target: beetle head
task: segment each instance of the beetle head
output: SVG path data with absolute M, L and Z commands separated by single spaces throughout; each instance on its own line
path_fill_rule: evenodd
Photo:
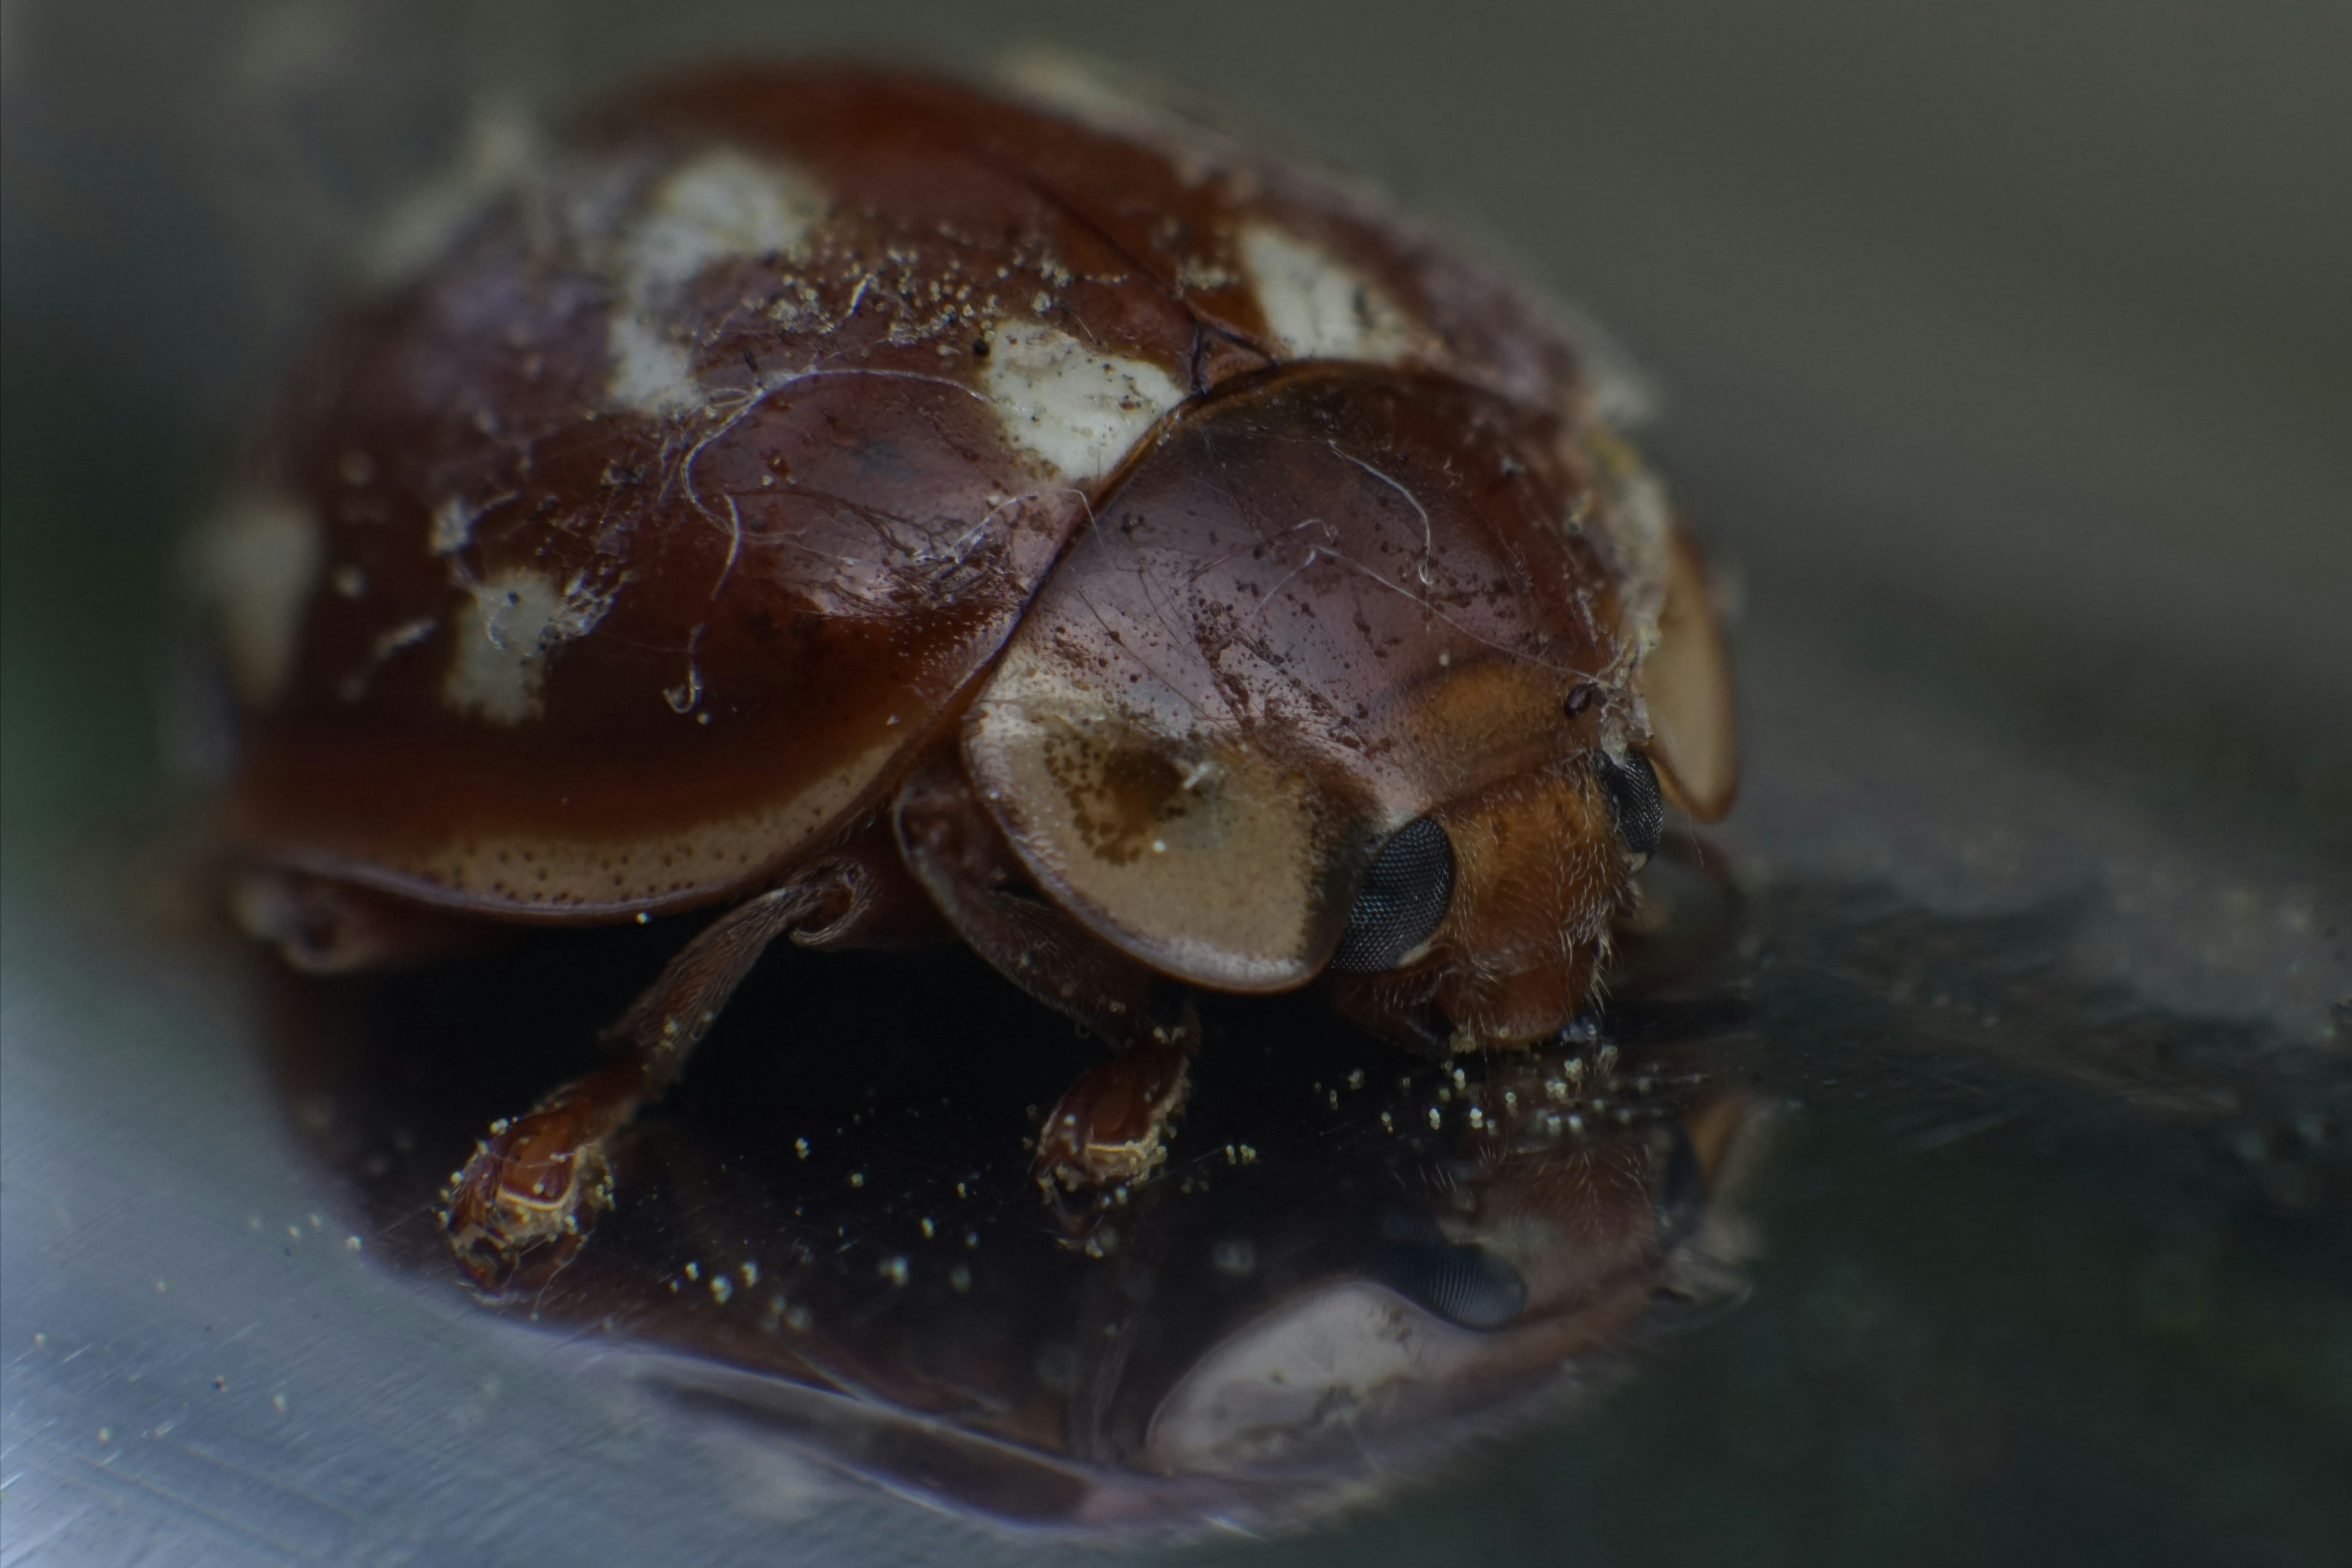
M 1587 525 L 1607 500 L 1566 449 L 1558 422 L 1449 380 L 1356 367 L 1300 366 L 1211 400 L 1164 427 L 1104 496 L 1031 607 L 964 724 L 963 751 L 971 779 L 1041 891 L 1107 942 L 1162 973 L 1218 990 L 1292 990 L 1330 969 L 1348 1010 L 1389 1033 L 1486 1043 L 1531 1039 L 1557 1030 L 1581 1008 L 1637 852 L 1655 841 L 1658 782 L 1636 750 L 1649 734 L 1637 673 L 1664 577 Z
M 1555 1035 L 1582 1009 L 1608 944 L 1610 927 L 1629 899 L 1633 851 L 1597 765 L 1570 761 L 1504 782 L 1441 807 L 1398 834 L 1441 843 L 1449 869 L 1443 905 L 1428 918 L 1424 935 L 1410 949 L 1377 952 L 1371 963 L 1333 963 L 1328 985 L 1336 1006 L 1363 1025 L 1411 1046 L 1459 1048 L 1535 1040 Z M 1376 872 L 1391 858 L 1386 849 L 1374 862 Z

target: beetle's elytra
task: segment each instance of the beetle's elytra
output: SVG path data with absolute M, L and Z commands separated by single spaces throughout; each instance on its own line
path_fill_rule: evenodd
M 1509 1046 L 1551 1036 L 1581 1009 L 1665 799 L 1711 820 L 1735 786 L 1728 686 L 1705 573 L 1570 335 L 1516 288 L 1330 178 L 1261 156 L 1204 122 L 1049 71 L 995 91 L 889 70 L 733 68 L 657 87 L 518 159 L 417 274 L 338 322 L 296 381 L 205 549 L 247 732 L 232 806 L 245 922 L 308 968 L 359 968 L 451 946 L 487 922 L 598 922 L 721 907 L 620 1023 L 609 1064 L 496 1129 L 452 1185 L 448 1220 L 462 1261 L 485 1286 L 543 1276 L 570 1257 L 610 1193 L 603 1142 L 674 1077 L 742 974 L 777 935 L 823 948 L 956 937 L 1118 1053 L 1072 1089 L 1044 1129 L 1040 1171 L 1068 1191 L 1150 1174 L 1194 1042 L 1186 987 L 1273 993 L 1320 981 L 1342 1013 L 1395 1040 L 1441 1050 Z

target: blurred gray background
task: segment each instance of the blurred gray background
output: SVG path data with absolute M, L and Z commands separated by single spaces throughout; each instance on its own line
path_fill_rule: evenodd
M 2065 1017 L 2140 1009 L 2228 1030 L 2242 1056 L 2326 1076 L 2352 1042 L 2352 6 L 2280 0 L 1449 4 L 305 4 L 8 0 L 0 13 L 0 799 L 5 956 L 3 1562 L 514 1562 L 549 1546 L 584 1562 L 972 1559 L 1020 1551 L 879 1502 L 836 1508 L 644 1428 L 520 1336 L 280 1230 L 326 1235 L 226 985 L 145 949 L 91 885 L 197 790 L 173 728 L 173 542 L 225 468 L 237 429 L 368 219 L 448 156 L 486 104 L 556 109 L 646 69 L 730 54 L 846 49 L 966 66 L 1006 44 L 1049 41 L 1139 66 L 1367 173 L 1607 322 L 1664 393 L 1649 444 L 1738 583 L 1751 787 L 1726 838 L 1759 889 L 1786 889 L 1775 952 L 1853 973 L 1852 892 L 2057 963 Z M 2352 1278 L 2341 1205 L 2250 1198 L 2183 1228 L 2124 1194 L 2205 1191 L 2199 1171 L 2046 1139 L 1935 1160 L 1822 1114 L 1801 1126 L 1769 1202 L 1777 1247 L 1743 1316 L 1664 1349 L 1653 1376 L 1378 1516 L 1273 1551 L 1320 1561 L 2014 1560 L 2326 1561 L 2352 1538 L 2322 1452 L 2352 1433 Z M 499 1480 L 513 1432 L 538 1434 L 529 1463 Z

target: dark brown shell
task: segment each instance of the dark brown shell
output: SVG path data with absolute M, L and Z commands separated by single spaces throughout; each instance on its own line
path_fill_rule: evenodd
M 220 514 L 207 552 L 250 725 L 236 821 L 264 855 L 440 905 L 514 919 L 593 920 L 705 902 L 768 878 L 867 816 L 924 744 L 954 722 L 1052 574 L 1015 659 L 1046 658 L 1101 545 L 1065 549 L 1154 427 L 1228 382 L 1310 398 L 1316 379 L 1284 380 L 1285 362 L 1349 362 L 1392 379 L 1395 420 L 1466 419 L 1545 454 L 1514 478 L 1496 445 L 1416 500 L 1467 541 L 1398 601 L 1325 557 L 1266 600 L 1197 611 L 1283 624 L 1280 684 L 1303 691 L 1331 665 L 1345 710 L 1301 752 L 1279 701 L 1234 731 L 1266 757 L 1341 778 L 1347 818 L 1315 825 L 1342 872 L 1359 843 L 1442 792 L 1449 756 L 1411 690 L 1294 617 L 1444 612 L 1434 643 L 1497 670 L 1506 703 L 1556 702 L 1573 671 L 1622 697 L 1583 722 L 1645 735 L 1633 664 L 1667 597 L 1667 526 L 1631 457 L 1601 440 L 1570 339 L 1518 292 L 1335 183 L 1247 153 L 1217 132 L 1131 102 L 1062 92 L 1063 105 L 887 71 L 809 68 L 732 69 L 650 91 L 530 160 L 423 277 L 342 323 L 297 381 L 247 489 Z M 1390 484 L 1377 459 L 1333 448 L 1284 482 Z M 1326 897 L 1276 961 L 1285 977 L 1329 951 Z M 1535 608 L 1512 603 L 1510 577 L 1566 572 L 1589 590 Z M 1414 528 L 1398 504 L 1391 536 L 1350 543 L 1411 576 Z M 1273 595 L 1279 551 L 1216 592 Z M 981 776 L 1003 769 L 978 717 L 968 752 Z M 1728 800 L 1727 774 L 1681 784 L 1686 801 Z

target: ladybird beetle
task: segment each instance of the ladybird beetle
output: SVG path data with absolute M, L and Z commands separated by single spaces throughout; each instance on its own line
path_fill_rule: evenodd
M 1510 1047 L 1553 1037 L 1584 1007 L 1666 803 L 1714 820 L 1736 783 L 1727 675 L 1706 566 L 1614 419 L 1615 387 L 1575 334 L 1515 285 L 1328 174 L 1258 153 L 1211 120 L 1055 67 L 989 89 L 885 68 L 731 68 L 660 84 L 504 159 L 415 271 L 339 320 L 297 374 L 201 547 L 242 718 L 242 762 L 226 805 L 242 923 L 306 970 L 352 971 L 449 951 L 498 923 L 588 924 L 719 908 L 611 1031 L 605 1064 L 489 1131 L 446 1194 L 451 1244 L 484 1289 L 542 1279 L 572 1256 L 613 1194 L 605 1142 L 668 1085 L 762 950 L 780 935 L 821 950 L 955 938 L 1111 1048 L 1045 1118 L 1036 1157 L 1049 1195 L 1141 1180 L 1159 1164 L 1198 1037 L 1190 989 L 1271 994 L 1321 982 L 1338 1011 L 1383 1037 L 1432 1051 Z

